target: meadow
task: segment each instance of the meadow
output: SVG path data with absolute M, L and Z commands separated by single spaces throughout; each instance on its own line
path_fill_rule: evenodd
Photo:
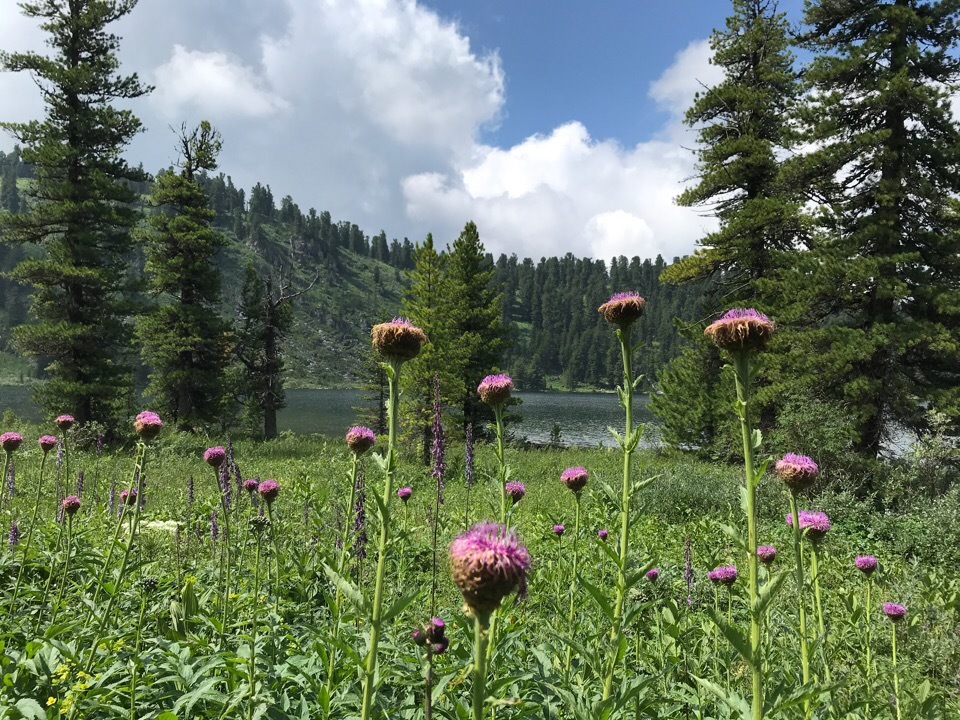
M 352 455 L 343 439 L 286 435 L 267 443 L 199 437 L 166 430 L 144 446 L 143 471 L 134 481 L 137 450 L 131 445 L 98 449 L 82 429 L 24 426 L 7 416 L 0 430 L 23 433 L 24 445 L 9 454 L 16 473 L 5 489 L 2 512 L 19 530 L 0 559 L 4 621 L 0 627 L 0 718 L 352 718 L 360 715 L 376 561 L 381 473 L 372 455 L 383 451 L 384 437 L 363 457 Z M 484 713 L 499 718 L 749 718 L 750 671 L 735 645 L 744 641 L 749 612 L 742 551 L 732 527 L 741 523 L 742 469 L 652 450 L 635 453 L 635 476 L 655 479 L 630 497 L 632 584 L 618 641 L 611 643 L 612 589 L 616 584 L 617 491 L 623 456 L 617 449 L 526 450 L 504 445 L 511 481 L 522 481 L 527 492 L 507 513 L 532 558 L 526 597 L 504 600 L 489 653 Z M 774 564 L 761 569 L 761 584 L 781 575 L 779 592 L 765 610 L 763 661 L 770 717 L 804 717 L 805 701 L 816 718 L 960 717 L 957 546 L 951 539 L 957 501 L 920 501 L 901 512 L 883 512 L 842 492 L 818 489 L 805 506 L 828 512 L 834 525 L 817 547 L 824 633 L 819 633 L 811 588 L 806 589 L 813 682 L 803 685 L 797 641 L 797 589 L 793 580 L 788 493 L 770 472 L 759 485 L 759 541 L 779 548 Z M 454 537 L 479 520 L 497 518 L 501 501 L 497 444 L 478 443 L 469 474 L 463 443 L 448 445 L 441 505 L 432 473 L 400 448 L 394 487 L 412 487 L 409 501 L 394 500 L 386 559 L 382 622 L 372 718 L 471 717 L 473 625 L 448 569 L 448 546 Z M 433 616 L 444 619 L 446 646 L 435 654 L 412 638 Z M 587 468 L 577 541 L 574 495 L 559 481 L 564 468 Z M 280 492 L 269 507 L 269 523 L 255 520 L 267 503 L 243 482 L 276 479 Z M 867 577 L 853 565 L 857 554 L 878 557 L 870 613 L 865 612 Z M 204 458 L 205 449 L 227 444 L 226 485 Z M 44 432 L 67 438 L 66 457 L 44 452 L 35 440 Z M 739 564 L 741 577 L 729 587 L 710 583 L 709 570 Z M 612 659 L 617 665 L 611 703 L 601 704 L 602 680 Z M 906 617 L 894 626 L 879 609 L 886 600 L 906 606 Z M 897 632 L 899 716 L 893 699 L 892 628 Z M 350 505 L 354 458 L 364 479 L 360 503 Z M 141 506 L 121 504 L 121 491 L 139 486 Z M 74 516 L 59 509 L 70 494 L 81 500 Z M 577 542 L 579 563 L 574 583 L 572 549 Z

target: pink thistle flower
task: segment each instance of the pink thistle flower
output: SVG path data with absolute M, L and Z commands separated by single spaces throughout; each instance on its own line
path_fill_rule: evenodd
M 609 533 L 608 530 L 604 529 L 600 529 L 597 534 L 600 540 L 605 542 L 608 538 Z
M 354 426 L 348 429 L 345 438 L 348 447 L 355 455 L 360 456 L 366 453 L 375 443 L 376 438 L 374 432 L 370 429 L 364 426 Z
M 57 438 L 53 436 L 47 435 L 43 435 L 38 439 L 38 443 L 42 449 L 45 454 L 57 446 Z
M 75 423 L 75 418 L 71 415 L 67 414 L 63 414 L 54 419 L 54 424 L 58 426 L 59 429 L 66 431 L 70 429 Z
M 506 494 L 509 496 L 514 504 L 518 503 L 525 496 L 526 490 L 524 484 L 518 481 L 509 481 L 504 486 Z
M 81 499 L 75 495 L 71 495 L 64 498 L 61 504 L 62 509 L 68 516 L 72 516 L 80 509 L 81 503 Z
M 257 491 L 261 482 L 255 478 L 251 478 L 243 481 L 242 487 L 251 495 Z
M 576 494 L 580 493 L 587 483 L 589 476 L 588 470 L 581 466 L 567 468 L 561 473 L 561 482 L 569 489 Z
M 795 493 L 809 488 L 814 484 L 818 476 L 819 470 L 818 466 L 810 457 L 787 452 L 775 465 L 775 474 L 781 479 L 791 492 Z
M 0 435 L 0 447 L 8 453 L 10 453 L 18 449 L 21 445 L 23 441 L 23 436 L 17 432 L 5 432 Z
M 503 374 L 487 375 L 478 386 L 477 391 L 482 401 L 487 404 L 493 406 L 499 406 L 509 400 L 514 386 L 512 379 L 507 375 Z
M 273 479 L 267 479 L 258 484 L 258 491 L 262 499 L 269 505 L 273 503 L 279 495 L 280 489 L 279 483 Z
M 804 511 L 802 509 L 799 513 L 799 527 L 812 542 L 816 543 L 823 539 L 832 526 L 831 522 L 825 513 L 818 511 Z M 793 520 L 792 513 L 788 513 L 785 517 L 788 526 L 793 527 Z
M 652 583 L 656 583 L 659 578 L 660 572 L 660 568 L 654 568 L 646 572 L 646 579 Z
M 775 332 L 775 325 L 767 316 L 752 308 L 728 310 L 720 319 L 710 324 L 705 330 L 704 334 L 711 339 L 718 348 L 734 352 L 744 350 L 764 350 Z
M 716 585 L 732 586 L 738 578 L 738 572 L 736 566 L 730 565 L 728 566 L 720 566 L 713 570 L 708 572 L 708 579 Z
M 223 463 L 226 457 L 226 450 L 221 446 L 215 446 L 207 449 L 204 453 L 203 457 L 205 462 L 215 468 L 219 468 Z
M 855 557 L 855 567 L 868 577 L 874 573 L 878 566 L 878 562 L 876 557 L 871 555 L 864 555 Z
M 630 325 L 641 317 L 645 308 L 646 301 L 638 293 L 632 292 L 622 292 L 612 295 L 608 301 L 600 306 L 598 310 L 604 317 L 607 322 L 623 327 Z
M 906 608 L 900 604 L 889 602 L 885 602 L 882 607 L 883 612 L 891 621 L 896 623 L 902 621 L 906 613 Z
M 553 527 L 553 533 L 558 537 L 562 537 L 565 531 L 564 525 L 560 524 L 555 524 Z
M 132 506 L 136 504 L 137 498 L 137 489 L 133 487 L 120 492 L 120 501 L 121 505 Z
M 398 498 L 406 504 L 408 500 L 409 500 L 413 493 L 413 488 L 409 486 L 398 488 L 397 493 Z
M 134 424 L 134 428 L 137 433 L 142 439 L 147 440 L 155 438 L 163 428 L 163 424 L 158 414 L 151 411 L 143 411 L 137 415 Z
M 530 568 L 530 556 L 514 533 L 501 525 L 493 523 L 480 523 L 455 539 L 450 546 L 450 567 L 452 578 L 464 597 L 465 603 L 478 617 L 486 617 L 499 606 L 503 598 L 515 591 L 521 598 L 526 592 L 527 574 Z
M 777 551 L 775 547 L 770 545 L 764 545 L 762 546 L 758 546 L 756 551 L 758 559 L 765 565 L 769 565 L 774 562 L 777 554 Z
M 423 344 L 427 342 L 427 337 L 423 330 L 413 325 L 409 320 L 402 318 L 395 318 L 389 322 L 374 325 L 371 331 L 372 343 L 376 350 L 385 357 L 401 362 L 415 358 L 420 352 Z

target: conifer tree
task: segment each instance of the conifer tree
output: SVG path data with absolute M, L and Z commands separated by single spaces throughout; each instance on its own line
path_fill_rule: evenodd
M 222 409 L 226 360 L 226 324 L 219 314 L 221 279 L 213 258 L 226 242 L 223 235 L 213 227 L 215 213 L 201 184 L 200 173 L 216 169 L 221 143 L 220 134 L 206 120 L 189 133 L 182 126 L 178 140 L 180 157 L 177 171 L 169 170 L 158 174 L 149 203 L 158 210 L 149 217 L 145 236 L 149 285 L 159 304 L 137 322 L 137 336 L 141 344 L 143 361 L 151 370 L 146 394 L 162 412 L 181 428 L 189 430 L 216 420 Z
M 507 345 L 507 331 L 502 322 L 501 295 L 493 281 L 494 269 L 493 262 L 486 254 L 475 223 L 467 223 L 449 252 L 448 272 L 453 300 L 449 308 L 454 321 L 454 340 L 462 354 L 462 360 L 457 364 L 458 388 L 450 396 L 458 398 L 462 425 L 473 423 L 474 427 L 481 427 L 489 409 L 478 398 L 476 388 L 483 377 L 499 369 L 502 354 Z
M 923 431 L 928 407 L 957 418 L 960 410 L 960 243 L 957 198 L 960 193 L 960 131 L 950 109 L 950 96 L 957 89 L 960 66 L 957 51 L 960 0 L 921 2 L 917 0 L 825 0 L 807 5 L 803 43 L 817 55 L 805 72 L 810 98 L 802 113 L 806 139 L 814 149 L 791 164 L 800 186 L 810 188 L 810 200 L 821 203 L 820 230 L 808 261 L 780 292 L 798 299 L 807 322 L 820 324 L 797 340 L 785 359 L 790 375 L 803 377 L 803 385 L 821 398 L 844 405 L 854 414 L 857 431 L 856 449 L 865 456 L 874 458 L 897 425 Z
M 106 29 L 133 9 L 137 0 L 38 0 L 20 4 L 25 15 L 40 20 L 53 52 L 48 56 L 30 51 L 0 54 L 0 71 L 29 72 L 42 91 L 46 105 L 44 119 L 20 123 L 0 123 L 21 145 L 21 160 L 33 166 L 36 177 L 25 193 L 29 212 L 2 217 L 7 241 L 40 244 L 44 254 L 19 263 L 14 277 L 34 287 L 31 312 L 37 322 L 16 328 L 16 343 L 26 353 L 46 363 L 50 378 L 39 390 L 37 398 L 50 413 L 69 412 L 81 422 L 112 419 L 125 410 L 130 387 L 128 304 L 125 299 L 126 255 L 131 249 L 131 229 L 139 216 L 131 204 L 136 196 L 125 181 L 139 181 L 143 175 L 126 163 L 122 152 L 142 126 L 132 111 L 113 106 L 142 96 L 150 90 L 135 75 L 120 75 L 116 56 L 120 39 Z
M 707 282 L 712 294 L 703 303 L 704 315 L 746 303 L 772 312 L 778 303 L 775 293 L 764 292 L 763 280 L 772 278 L 786 262 L 785 255 L 792 252 L 801 233 L 799 195 L 786 185 L 779 156 L 792 145 L 787 117 L 798 91 L 789 39 L 789 25 L 774 0 L 733 0 L 733 11 L 722 30 L 716 30 L 711 37 L 712 63 L 724 69 L 724 81 L 698 94 L 684 121 L 698 131 L 698 182 L 679 196 L 678 205 L 701 207 L 719 219 L 720 227 L 699 240 L 696 252 L 666 268 L 660 278 L 667 283 Z M 703 379 L 718 376 L 723 365 L 718 353 L 704 342 L 702 335 L 687 328 L 687 347 L 658 378 L 662 393 L 653 397 L 650 407 L 665 425 L 665 437 L 685 443 L 722 441 L 718 424 L 719 389 Z
M 452 311 L 456 299 L 448 269 L 448 256 L 436 250 L 432 234 L 428 234 L 424 242 L 417 245 L 413 253 L 414 268 L 407 272 L 409 283 L 403 297 L 403 314 L 426 333 L 428 341 L 422 348 L 419 356 L 407 363 L 403 377 L 403 405 L 404 423 L 419 441 L 424 462 L 429 462 L 432 439 L 432 417 L 433 377 L 435 373 L 440 375 L 441 393 L 446 402 L 455 406 L 462 405 L 464 389 L 461 377 L 465 356 L 456 335 L 455 315 Z

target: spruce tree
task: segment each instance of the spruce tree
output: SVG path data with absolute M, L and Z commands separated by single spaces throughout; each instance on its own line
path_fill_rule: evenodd
M 462 361 L 457 365 L 458 389 L 450 396 L 460 398 L 458 403 L 463 427 L 470 423 L 480 428 L 489 411 L 479 400 L 476 389 L 483 377 L 499 369 L 502 354 L 507 346 L 507 330 L 502 322 L 501 295 L 494 283 L 494 264 L 486 254 L 475 223 L 467 223 L 449 251 L 448 272 L 453 300 L 449 308 L 454 322 L 454 340 L 462 354 Z
M 780 291 L 801 301 L 804 320 L 816 326 L 797 340 L 786 360 L 788 376 L 796 376 L 821 399 L 845 406 L 854 414 L 857 431 L 856 449 L 864 456 L 875 457 L 898 426 L 924 431 L 927 409 L 941 410 L 955 419 L 960 415 L 960 240 L 956 197 L 960 194 L 960 132 L 950 109 L 950 95 L 957 90 L 960 0 L 921 2 L 914 0 L 826 0 L 806 6 L 804 45 L 817 54 L 805 72 L 810 98 L 803 111 L 805 138 L 814 149 L 791 164 L 800 185 L 810 188 L 810 201 L 820 202 L 819 233 L 810 258 Z
M 775 277 L 793 251 L 801 233 L 799 196 L 785 181 L 780 157 L 791 145 L 793 139 L 787 116 L 799 91 L 790 48 L 790 27 L 774 0 L 735 0 L 725 28 L 711 35 L 712 62 L 724 70 L 723 82 L 698 94 L 684 121 L 698 132 L 698 182 L 678 196 L 678 205 L 699 207 L 720 220 L 719 228 L 699 239 L 697 252 L 665 268 L 660 278 L 667 283 L 706 283 L 712 294 L 704 300 L 702 311 L 707 316 L 722 309 L 747 304 L 772 312 L 779 304 L 775 293 L 764 291 L 763 281 Z M 688 329 L 686 349 L 659 375 L 661 393 L 652 399 L 651 408 L 664 425 L 666 439 L 683 443 L 726 442 L 720 431 L 719 398 L 710 395 L 727 390 L 703 380 L 718 376 L 723 365 L 718 353 L 704 342 L 701 334 Z
M 151 370 L 146 393 L 154 405 L 182 429 L 190 430 L 216 421 L 222 409 L 226 355 L 226 324 L 219 315 L 221 279 L 213 258 L 226 242 L 223 235 L 213 227 L 215 213 L 201 184 L 200 172 L 215 170 L 221 145 L 220 134 L 206 121 L 189 133 L 182 127 L 178 138 L 180 158 L 177 171 L 169 170 L 159 174 L 149 202 L 157 211 L 150 215 L 144 235 L 150 288 L 159 304 L 137 322 L 137 336 L 141 344 L 143 361 Z
M 81 422 L 112 419 L 125 410 L 130 388 L 129 348 L 130 307 L 124 296 L 128 277 L 126 261 L 131 249 L 131 229 L 139 217 L 132 204 L 136 196 L 127 181 L 142 180 L 142 174 L 128 165 L 122 152 L 142 127 L 132 110 L 115 108 L 150 91 L 135 75 L 121 75 L 116 55 L 120 39 L 106 29 L 133 9 L 137 0 L 40 0 L 20 4 L 25 15 L 40 20 L 53 52 L 48 56 L 33 52 L 2 53 L 0 70 L 29 73 L 41 89 L 46 105 L 44 119 L 20 123 L 0 123 L 21 145 L 21 159 L 35 168 L 35 181 L 25 190 L 28 212 L 2 216 L 5 241 L 39 244 L 43 254 L 20 262 L 13 275 L 34 288 L 31 312 L 36 322 L 16 328 L 16 343 L 24 353 L 40 358 L 51 377 L 37 392 L 38 400 L 50 413 L 69 412 Z

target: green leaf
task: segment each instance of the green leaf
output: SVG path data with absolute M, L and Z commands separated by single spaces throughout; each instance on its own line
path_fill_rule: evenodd
M 417 598 L 422 594 L 423 590 L 419 589 L 399 597 L 382 616 L 382 622 L 389 622 L 399 615 Z
M 622 448 L 624 447 L 624 440 L 618 431 L 611 426 L 607 428 L 616 441 L 618 445 Z
M 784 569 L 770 579 L 760 588 L 759 595 L 759 599 L 757 611 L 762 615 L 773 599 L 777 594 L 786 580 L 792 573 L 790 570 Z
M 598 605 L 601 610 L 610 622 L 614 622 L 614 609 L 601 590 L 596 586 L 591 583 L 585 578 L 581 576 L 580 583 L 587 591 Z
M 754 429 L 752 433 L 751 441 L 753 450 L 756 450 L 760 448 L 763 441 L 763 437 L 762 432 L 758 429 Z
M 712 693 L 731 709 L 732 712 L 738 714 L 744 720 L 749 720 L 751 716 L 751 709 L 749 703 L 744 698 L 734 691 L 726 689 L 709 680 L 695 676 L 694 678 L 700 686 Z
M 16 708 L 22 717 L 31 720 L 46 720 L 46 714 L 43 708 L 36 700 L 29 698 L 22 698 L 16 702 Z
M 707 610 L 715 624 L 727 640 L 750 667 L 754 667 L 754 660 L 752 651 L 749 643 L 747 639 L 736 627 L 727 624 L 726 620 L 712 607 L 708 607 Z
M 335 570 L 325 563 L 322 566 L 329 580 L 358 611 L 369 613 L 369 604 L 360 589 L 348 579 L 341 576 Z

